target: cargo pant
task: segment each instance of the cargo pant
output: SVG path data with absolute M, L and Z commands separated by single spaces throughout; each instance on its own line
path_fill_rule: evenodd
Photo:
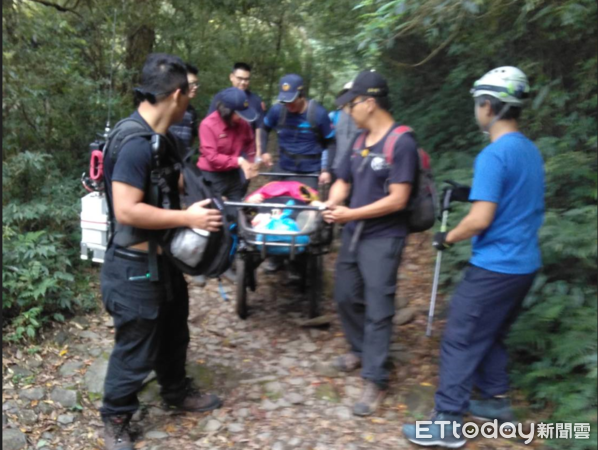
M 134 413 L 139 407 L 137 395 L 150 371 L 155 370 L 163 398 L 170 403 L 177 403 L 184 398 L 186 355 L 190 337 L 187 321 L 189 312 L 189 301 L 187 285 L 182 273 L 164 258 L 159 256 L 160 282 L 151 282 L 143 277 L 148 273 L 147 255 L 141 252 L 126 250 L 130 257 L 121 257 L 112 245 L 107 252 L 101 275 L 101 288 L 104 306 L 114 320 L 115 342 L 109 361 L 101 413 L 103 417 Z
M 362 360 L 362 378 L 372 381 L 382 388 L 387 388 L 389 376 L 387 362 L 391 341 L 393 324 L 392 320 L 395 313 L 395 294 L 397 283 L 397 274 L 404 245 L 404 238 L 393 237 L 365 239 L 358 242 L 353 252 L 350 248 L 351 234 L 346 227 L 343 231 L 341 247 L 336 266 L 334 295 L 344 332 L 352 352 Z

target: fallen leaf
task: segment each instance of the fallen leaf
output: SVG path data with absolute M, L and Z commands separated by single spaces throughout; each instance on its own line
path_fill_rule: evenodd
M 134 446 L 135 449 L 140 449 L 146 446 L 147 445 L 146 441 L 138 441 Z
M 75 327 L 81 330 L 85 329 L 83 328 L 85 327 L 83 327 L 79 324 L 76 322 L 71 322 Z
M 430 383 L 426 382 L 423 382 L 419 384 L 422 386 L 431 387 L 434 386 Z

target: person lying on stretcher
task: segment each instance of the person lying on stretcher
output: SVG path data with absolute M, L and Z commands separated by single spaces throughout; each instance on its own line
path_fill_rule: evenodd
M 304 184 L 296 181 L 274 181 L 267 184 L 253 192 L 246 197 L 245 201 L 249 203 L 284 203 L 291 199 L 295 200 L 297 204 L 302 205 L 320 206 L 323 204 L 319 199 L 318 192 Z

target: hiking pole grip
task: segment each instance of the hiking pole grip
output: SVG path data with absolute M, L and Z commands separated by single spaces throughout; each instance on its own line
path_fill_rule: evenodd
M 426 333 L 426 337 L 431 337 L 433 320 L 438 288 L 441 264 L 442 256 L 442 251 L 438 250 L 437 255 L 431 296 Z M 442 232 L 446 232 L 449 212 L 448 208 L 444 208 L 444 204 L 443 206 L 442 219 L 440 231 Z M 447 203 L 447 197 L 450 202 L 450 190 L 445 196 L 445 203 Z

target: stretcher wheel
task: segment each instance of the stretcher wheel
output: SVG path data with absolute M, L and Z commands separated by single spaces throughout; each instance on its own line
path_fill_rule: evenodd
M 307 264 L 306 276 L 307 288 L 308 312 L 309 318 L 316 318 L 319 314 L 319 308 L 322 297 L 323 285 L 323 257 L 320 255 L 311 255 L 308 257 Z
M 245 259 L 240 254 L 236 259 L 236 294 L 235 305 L 236 311 L 239 317 L 244 320 L 246 319 L 248 314 L 247 297 L 247 283 L 248 279 Z

